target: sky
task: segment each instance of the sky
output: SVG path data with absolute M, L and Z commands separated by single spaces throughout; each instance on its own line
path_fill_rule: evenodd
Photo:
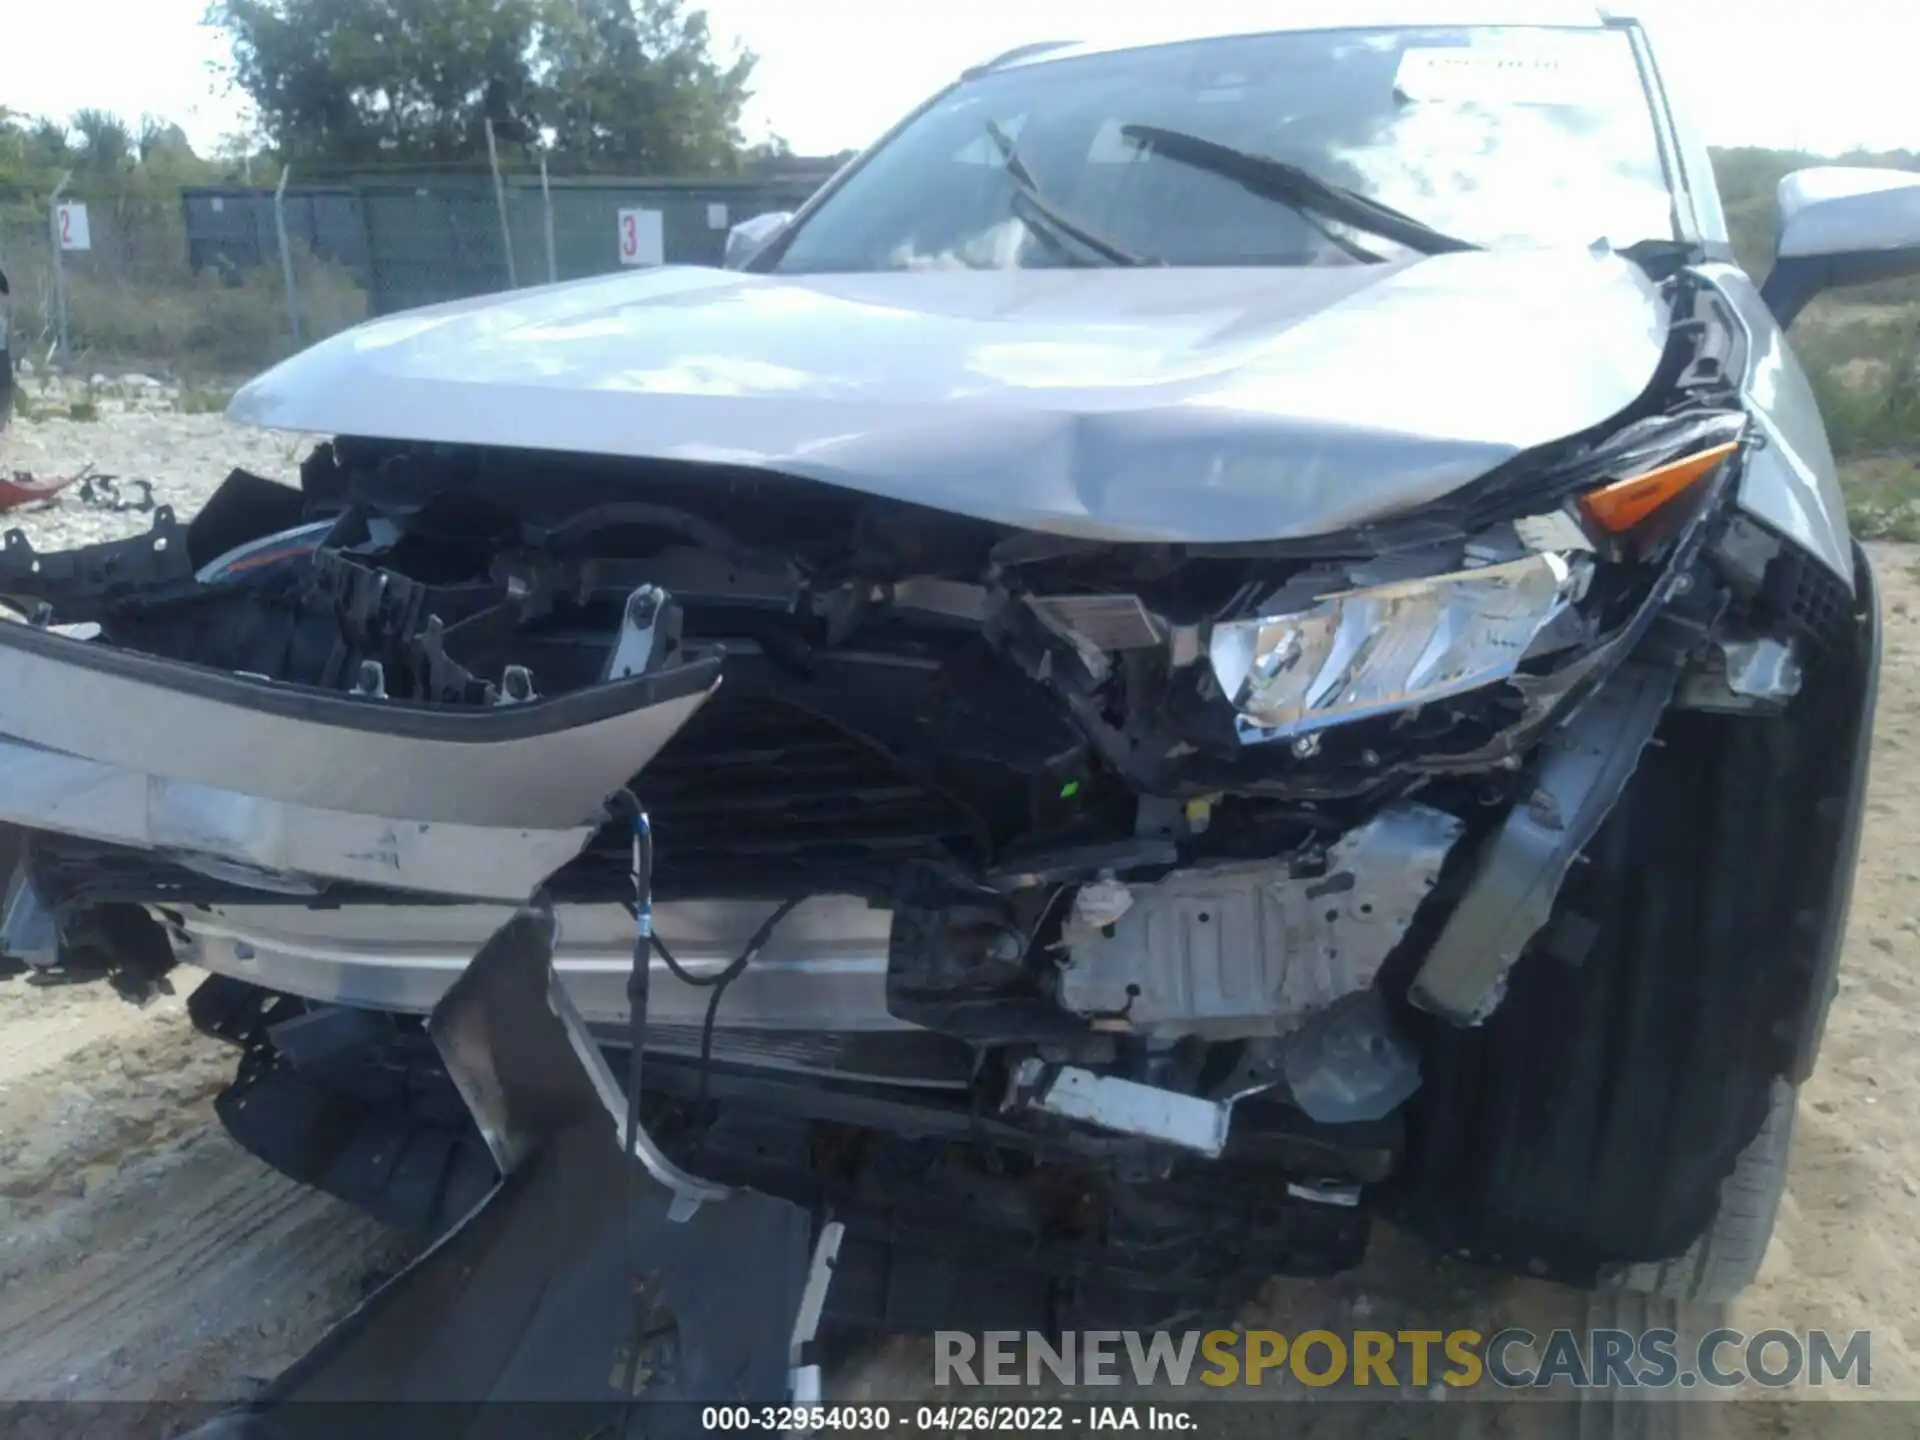
M 803 155 L 862 147 L 965 66 L 1031 40 L 1077 38 L 1095 17 L 1159 9 L 1138 0 L 706 0 L 711 26 L 725 47 L 744 43 L 760 55 L 756 95 L 746 119 L 750 139 L 779 132 Z M 1670 85 L 1683 93 L 1710 143 L 1771 145 L 1831 152 L 1854 146 L 1920 148 L 1920 109 L 1912 102 L 1914 57 L 1909 45 L 1888 42 L 1888 0 L 1648 0 L 1614 7 L 1640 15 L 1652 27 Z M 0 105 L 26 113 L 65 116 L 82 107 L 106 108 L 133 120 L 149 112 L 181 124 L 202 154 L 248 123 L 243 98 L 217 78 L 226 50 L 221 36 L 201 24 L 207 0 L 0 0 L 9 11 L 0 40 Z M 1288 0 L 1178 0 L 1182 12 L 1258 29 L 1260 18 L 1288 8 Z

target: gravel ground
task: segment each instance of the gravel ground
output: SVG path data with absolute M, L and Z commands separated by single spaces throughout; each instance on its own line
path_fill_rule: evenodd
M 229 1074 L 231 1053 L 192 1032 L 178 995 L 139 1011 L 101 990 L 42 990 L 0 983 L 0 1336 L 0 1398 L 238 1399 L 307 1347 L 405 1254 L 399 1240 L 336 1203 L 288 1184 L 230 1145 L 214 1120 L 209 1099 Z M 1912 1122 L 1920 1089 L 1920 1048 L 1911 1039 L 1920 979 L 1920 549 L 1876 546 L 1887 599 L 1887 653 L 1874 779 L 1845 971 L 1819 1071 L 1802 1096 L 1788 1193 L 1761 1282 L 1723 1317 L 1578 1295 L 1544 1284 L 1485 1276 L 1382 1230 L 1363 1268 L 1331 1282 L 1274 1282 L 1242 1321 L 1278 1329 L 1551 1326 L 1672 1321 L 1696 1330 L 1723 1320 L 1742 1329 L 1872 1328 L 1875 1395 L 1920 1400 L 1920 1231 L 1911 1223 L 1920 1189 L 1920 1142 Z M 301 447 L 232 429 L 216 416 L 169 413 L 165 391 L 104 402 L 101 421 L 24 423 L 0 439 L 0 470 L 149 476 L 184 519 L 234 464 L 291 479 Z M 929 1391 L 930 1353 L 906 1341 L 881 1345 L 841 1365 L 828 1383 L 833 1396 L 898 1399 Z M 1818 1435 L 1834 1408 L 1686 1406 L 1688 1434 Z M 105 515 L 66 499 L 10 518 L 42 548 L 140 530 L 145 517 Z M 1525 1422 L 1428 1405 L 1410 1411 L 1401 1435 L 1535 1434 Z M 1289 1410 L 1289 1434 L 1368 1434 L 1349 1406 Z M 1889 1436 L 1913 1430 L 1901 1415 L 1878 1415 Z
M 182 413 L 183 395 L 176 387 L 134 377 L 83 387 L 70 382 L 21 382 L 35 421 L 18 420 L 0 436 L 0 475 L 23 472 L 41 479 L 87 474 L 151 480 L 157 502 L 172 505 L 182 522 L 190 517 L 235 467 L 293 483 L 309 443 L 285 436 L 232 426 L 218 413 Z M 37 549 L 70 547 L 138 533 L 149 526 L 150 516 L 136 513 L 113 513 L 83 504 L 76 485 L 50 502 L 7 513 L 0 528 L 20 528 Z M 65 418 L 73 403 L 84 398 L 99 412 L 96 420 Z

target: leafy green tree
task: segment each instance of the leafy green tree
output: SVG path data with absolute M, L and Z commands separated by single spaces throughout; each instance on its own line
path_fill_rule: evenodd
M 657 173 L 699 173 L 737 168 L 746 145 L 739 125 L 755 57 L 745 53 L 724 62 L 715 57 L 705 11 L 688 9 L 678 0 L 545 0 L 534 58 L 544 132 L 555 154 L 586 167 Z
M 235 80 L 253 101 L 265 131 L 293 163 L 370 164 L 392 159 L 427 161 L 466 159 L 484 151 L 483 124 L 489 118 L 510 131 L 531 120 L 530 52 L 538 0 L 218 0 L 208 18 L 226 29 L 233 45 Z
M 724 170 L 735 166 L 742 144 L 739 123 L 754 58 L 716 59 L 704 12 L 686 9 L 685 0 L 216 0 L 208 19 L 226 30 L 233 44 L 235 80 L 253 101 L 270 143 L 297 165 L 344 168 L 385 163 L 471 161 L 485 154 L 485 122 L 508 145 L 548 144 L 559 158 L 584 166 L 690 171 Z

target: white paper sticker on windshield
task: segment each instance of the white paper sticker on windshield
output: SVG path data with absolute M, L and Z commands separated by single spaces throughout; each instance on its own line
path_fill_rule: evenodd
M 1591 105 L 1620 93 L 1618 76 L 1608 74 L 1604 54 L 1589 45 L 1525 42 L 1446 47 L 1412 47 L 1402 52 L 1394 88 L 1409 100 L 1521 105 Z

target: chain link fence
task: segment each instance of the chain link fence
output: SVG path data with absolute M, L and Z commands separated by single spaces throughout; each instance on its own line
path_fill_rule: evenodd
M 0 203 L 0 271 L 8 276 L 11 292 L 11 347 L 16 358 L 37 357 L 51 345 L 57 333 L 53 270 L 49 262 L 50 242 L 48 213 L 27 202 Z
M 344 271 L 307 253 L 293 256 L 303 281 L 289 298 L 278 272 L 194 266 L 189 262 L 186 220 L 178 188 L 147 192 L 137 187 L 74 186 L 58 196 L 0 205 L 0 262 L 12 289 L 13 350 L 17 361 L 78 371 L 100 366 L 225 375 L 247 374 L 291 352 L 294 314 L 301 315 L 309 338 L 339 330 L 367 315 L 365 290 Z
M 381 313 L 508 288 L 572 279 L 661 263 L 720 265 L 730 225 L 750 216 L 798 207 L 813 188 L 805 179 L 756 181 L 505 177 L 498 183 L 482 175 L 440 176 L 429 182 L 399 178 L 360 182 L 355 188 L 368 239 L 367 277 L 372 308 Z
M 743 180 L 677 180 L 496 174 L 482 170 L 364 175 L 273 188 L 235 185 L 176 188 L 145 185 L 141 176 L 70 184 L 60 194 L 0 201 L 0 266 L 11 279 L 15 357 L 35 367 L 54 365 L 72 374 L 118 368 L 237 379 L 368 316 L 446 300 L 662 263 L 719 265 L 728 228 L 740 219 L 800 204 L 820 180 L 816 173 Z

